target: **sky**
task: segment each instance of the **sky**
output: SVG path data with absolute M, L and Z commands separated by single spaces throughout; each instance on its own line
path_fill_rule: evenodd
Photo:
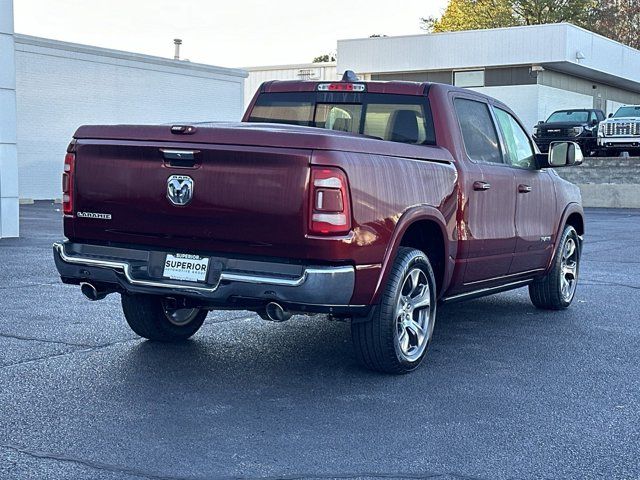
M 16 33 L 165 57 L 173 57 L 173 38 L 183 39 L 182 57 L 195 62 L 230 67 L 238 67 L 310 62 L 315 56 L 336 51 L 337 39 L 368 37 L 373 34 L 396 35 L 420 34 L 420 17 L 441 14 L 448 0 L 402 0 L 398 1 L 364 0 L 272 0 L 268 1 L 248 0 L 213 1 L 199 0 L 14 0 L 14 16 Z

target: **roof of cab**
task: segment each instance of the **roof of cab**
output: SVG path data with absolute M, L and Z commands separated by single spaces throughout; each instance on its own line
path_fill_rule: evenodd
M 472 90 L 447 84 L 431 82 L 391 81 L 368 81 L 346 82 L 340 80 L 330 81 L 278 80 L 272 80 L 262 84 L 257 93 L 279 93 L 302 92 L 313 92 L 318 91 L 318 85 L 330 83 L 354 83 L 366 85 L 367 92 L 372 93 L 424 96 L 428 95 L 431 90 L 438 95 L 445 96 L 452 92 L 456 92 L 460 94 L 478 99 L 483 99 L 492 104 L 500 107 L 512 113 L 514 113 L 507 105 L 491 96 Z
M 430 83 L 424 83 L 401 81 L 390 81 L 386 82 L 374 81 L 361 81 L 353 82 L 331 81 L 316 81 L 288 80 L 282 81 L 276 80 L 263 83 L 259 90 L 263 93 L 307 92 L 317 91 L 317 85 L 331 83 L 354 83 L 366 85 L 368 93 L 380 93 L 410 95 L 425 95 L 428 91 Z
M 347 82 L 340 80 L 313 81 L 297 80 L 271 80 L 263 83 L 258 91 L 262 93 L 312 92 L 318 90 L 318 85 L 323 84 L 332 84 L 347 83 L 362 84 L 366 85 L 367 92 L 374 93 L 394 94 L 423 96 L 428 94 L 431 87 L 437 86 L 440 91 L 445 92 L 462 92 L 468 94 L 489 99 L 495 102 L 495 99 L 482 93 L 448 84 L 429 82 L 393 81 L 367 81 Z

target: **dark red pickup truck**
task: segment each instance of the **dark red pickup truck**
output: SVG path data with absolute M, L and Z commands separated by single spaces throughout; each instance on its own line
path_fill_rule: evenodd
M 254 98 L 242 122 L 160 126 L 83 126 L 78 129 L 66 155 L 63 179 L 65 241 L 54 245 L 54 258 L 63 282 L 81 285 L 84 295 L 95 301 L 114 291 L 121 294 L 125 318 L 136 333 L 151 340 L 170 341 L 188 338 L 199 329 L 210 309 L 254 310 L 267 320 L 282 321 L 294 314 L 324 313 L 351 320 L 353 342 L 358 358 L 371 369 L 400 373 L 418 367 L 431 340 L 438 304 L 477 297 L 528 285 L 532 302 L 539 308 L 562 309 L 571 304 L 576 288 L 584 223 L 579 190 L 549 169 L 582 162 L 581 150 L 573 143 L 554 144 L 549 155 L 541 155 L 515 115 L 501 102 L 474 92 L 440 84 L 349 81 L 348 75 L 343 81 L 328 83 L 294 81 L 264 83 Z

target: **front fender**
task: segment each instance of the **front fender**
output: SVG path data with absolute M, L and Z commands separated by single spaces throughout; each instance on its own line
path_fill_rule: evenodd
M 575 213 L 579 214 L 584 224 L 584 211 L 582 205 L 576 202 L 570 202 L 565 208 L 561 216 L 556 228 L 555 243 L 554 247 L 553 252 L 550 258 L 546 269 L 545 274 L 551 269 L 557 250 L 559 246 L 559 240 L 569 217 L 570 216 Z

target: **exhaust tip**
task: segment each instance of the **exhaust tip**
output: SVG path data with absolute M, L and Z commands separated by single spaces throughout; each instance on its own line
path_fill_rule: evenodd
M 96 287 L 89 283 L 84 282 L 80 284 L 81 288 L 81 291 L 85 297 L 91 301 L 96 301 L 104 299 L 109 292 L 99 291 L 96 288 Z
M 275 302 L 271 302 L 266 305 L 265 309 L 266 315 L 269 320 L 276 322 L 283 322 L 288 320 L 291 318 L 292 314 L 284 309 L 281 305 Z

